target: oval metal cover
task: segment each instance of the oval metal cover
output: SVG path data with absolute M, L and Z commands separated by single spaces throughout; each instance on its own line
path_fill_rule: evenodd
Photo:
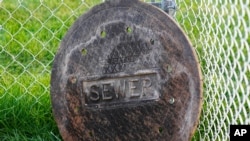
M 183 32 L 171 18 L 159 9 L 151 5 L 135 0 L 110 0 L 93 8 L 87 13 L 83 15 L 76 21 L 62 41 L 60 48 L 55 58 L 52 71 L 51 90 L 53 112 L 61 134 L 64 140 L 101 140 L 119 140 L 123 141 L 136 140 L 146 140 L 150 141 L 155 140 L 183 141 L 190 140 L 197 125 L 200 113 L 202 97 L 200 68 L 194 51 Z

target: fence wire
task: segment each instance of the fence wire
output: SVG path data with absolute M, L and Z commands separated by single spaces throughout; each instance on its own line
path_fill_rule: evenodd
M 250 46 L 250 0 L 176 0 L 177 10 L 175 17 L 176 22 L 180 25 L 190 39 L 198 55 L 202 70 L 204 86 L 204 103 L 199 124 L 193 140 L 201 140 L 222 141 L 229 140 L 229 124 L 250 124 Z M 47 0 L 0 0 L 0 115 L 4 114 L 17 105 L 14 104 L 29 100 L 29 104 L 24 106 L 45 105 L 49 105 L 50 75 L 52 62 L 61 40 L 68 29 L 72 24 L 81 14 L 97 4 L 103 2 L 102 0 L 57 0 L 53 1 Z M 0 121 L 6 121 L 0 117 Z

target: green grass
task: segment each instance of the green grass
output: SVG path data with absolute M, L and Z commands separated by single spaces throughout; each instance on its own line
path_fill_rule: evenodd
M 18 0 L 3 0 L 0 4 L 0 78 L 0 141 L 37 141 L 62 140 L 53 117 L 52 112 L 49 89 L 50 89 L 50 72 L 54 56 L 59 46 L 61 40 L 68 29 L 79 16 L 91 7 L 102 1 L 100 0 L 86 0 L 84 5 L 81 0 L 72 2 L 71 0 L 67 0 L 62 3 L 61 0 L 46 0 L 41 3 L 40 0 L 27 0 L 19 2 Z

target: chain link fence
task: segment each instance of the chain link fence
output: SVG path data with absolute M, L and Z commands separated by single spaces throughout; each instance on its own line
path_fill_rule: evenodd
M 0 136 L 8 133 L 3 128 L 18 126 L 29 126 L 27 119 L 36 127 L 39 121 L 32 121 L 39 117 L 39 120 L 45 120 L 44 124 L 48 122 L 52 124 L 51 107 L 49 92 L 50 88 L 50 75 L 52 62 L 61 40 L 64 35 L 72 24 L 83 12 L 88 10 L 93 6 L 104 1 L 100 0 L 78 0 L 74 1 L 68 0 L 0 0 Z M 177 10 L 174 19 L 183 29 L 191 41 L 198 55 L 203 74 L 204 90 L 204 97 L 203 108 L 199 124 L 193 140 L 215 140 L 222 141 L 229 140 L 229 124 L 250 124 L 250 21 L 250 1 L 246 0 L 176 0 Z M 52 130 L 47 133 L 55 139 L 60 139 L 59 135 L 57 131 Z M 29 130 L 33 130 L 33 126 L 31 126 Z M 19 122 L 14 124 L 15 120 Z M 152 2 L 149 0 L 145 2 Z M 46 115 L 41 116 L 42 113 Z

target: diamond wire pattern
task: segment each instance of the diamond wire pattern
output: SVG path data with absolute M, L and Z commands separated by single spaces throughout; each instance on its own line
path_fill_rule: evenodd
M 236 1 L 220 0 L 207 0 L 195 1 L 177 0 L 178 9 L 177 13 L 176 20 L 188 35 L 197 52 L 201 65 L 203 75 L 204 89 L 204 103 L 200 123 L 194 138 L 196 140 L 229 140 L 229 124 L 250 124 L 250 109 L 249 105 L 250 99 L 250 87 L 249 83 L 250 77 L 250 51 L 249 47 L 250 41 L 250 24 L 249 22 L 250 18 L 249 1 L 240 0 Z M 198 28 L 198 32 L 194 30 Z
M 190 39 L 197 53 L 202 70 L 204 86 L 204 102 L 201 116 L 198 127 L 193 140 L 220 140 L 224 141 L 229 139 L 229 124 L 250 124 L 250 45 L 250 1 L 244 0 L 231 1 L 227 0 L 176 0 L 178 8 L 175 19 Z M 80 0 L 74 1 L 78 6 L 73 5 L 71 1 L 67 0 L 61 1 L 52 6 L 50 0 L 39 1 L 33 4 L 28 1 L 15 0 L 7 9 L 4 5 L 8 0 L 0 0 L 0 13 L 4 17 L 0 22 L 0 86 L 0 101 L 7 95 L 11 95 L 16 100 L 22 100 L 23 96 L 27 94 L 35 99 L 34 103 L 40 102 L 39 99 L 45 95 L 49 95 L 49 81 L 44 80 L 44 77 L 50 77 L 51 65 L 59 43 L 65 33 L 72 24 L 84 11 L 89 9 L 97 3 L 104 2 L 100 0 L 96 2 L 89 0 Z M 18 89 L 24 95 L 17 95 L 13 93 L 14 89 Z M 41 93 L 35 93 L 38 88 Z M 22 83 L 27 80 L 30 83 Z M 160 2 L 160 0 L 156 0 L 155 2 Z M 35 43 L 36 49 L 33 48 Z M 150 3 L 150 0 L 145 1 Z

